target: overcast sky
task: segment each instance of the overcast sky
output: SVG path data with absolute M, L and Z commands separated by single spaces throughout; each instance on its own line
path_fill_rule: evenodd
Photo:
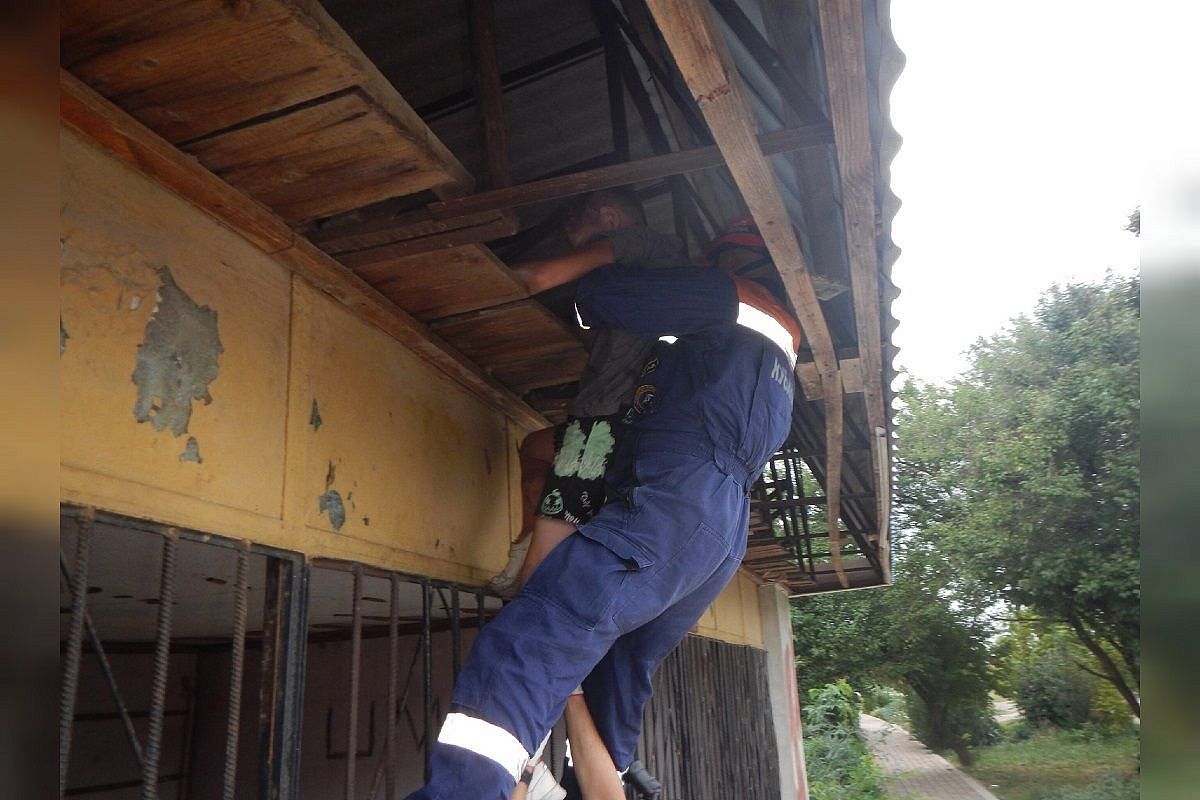
M 1010 0 L 984 3 L 973 0 L 891 0 L 893 32 L 908 61 L 892 93 L 892 122 L 905 141 L 892 165 L 892 187 L 903 203 L 894 221 L 893 238 L 902 251 L 892 276 L 902 292 L 893 309 L 901 324 L 893 339 L 901 349 L 896 363 L 924 380 L 944 381 L 965 368 L 964 352 L 977 337 L 999 332 L 1011 317 L 1032 311 L 1038 295 L 1056 281 L 1101 279 L 1107 267 L 1129 275 L 1137 266 L 1137 239 L 1121 229 L 1139 203 L 1140 155 L 1138 105 L 1139 55 L 1131 4 L 1103 0 Z

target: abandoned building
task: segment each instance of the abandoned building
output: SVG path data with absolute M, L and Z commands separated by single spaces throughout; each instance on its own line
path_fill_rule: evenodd
M 60 791 L 63 797 L 115 798 L 399 798 L 418 786 L 461 659 L 504 601 L 484 589 L 521 525 L 518 445 L 527 433 L 563 419 L 587 354 L 587 340 L 575 323 L 570 286 L 530 297 L 509 267 L 565 248 L 558 221 L 566 203 L 595 188 L 632 186 L 655 229 L 677 233 L 697 264 L 729 219 L 753 215 L 804 331 L 791 435 L 754 488 L 747 553 L 741 571 L 658 673 L 639 752 L 667 799 L 807 798 L 788 606 L 792 597 L 889 583 L 892 282 L 890 161 L 898 146 L 887 101 L 900 65 L 885 0 L 69 0 L 61 3 L 61 644 Z M 562 754 L 562 734 L 551 740 L 551 764 Z

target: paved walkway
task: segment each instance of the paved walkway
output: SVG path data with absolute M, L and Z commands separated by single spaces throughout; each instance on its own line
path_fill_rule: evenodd
M 890 800 L 997 800 L 995 795 L 940 756 L 933 753 L 903 729 L 878 718 L 863 714 L 859 720 L 869 749 L 884 775 L 886 792 Z

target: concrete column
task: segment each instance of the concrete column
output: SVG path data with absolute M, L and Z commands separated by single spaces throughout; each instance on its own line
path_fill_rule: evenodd
M 758 593 L 764 643 L 768 656 L 768 681 L 779 764 L 781 800 L 809 800 L 803 748 L 801 721 L 795 670 L 790 610 L 787 592 L 781 585 L 771 583 L 759 586 Z

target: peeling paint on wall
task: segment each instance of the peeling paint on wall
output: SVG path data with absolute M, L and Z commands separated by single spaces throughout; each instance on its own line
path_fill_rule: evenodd
M 224 351 L 218 336 L 217 312 L 206 306 L 198 306 L 175 282 L 169 268 L 165 266 L 157 270 L 160 278 L 156 299 L 158 303 L 146 325 L 144 340 L 137 350 L 136 367 L 131 379 L 139 388 L 133 414 L 138 423 L 149 421 L 156 430 L 170 429 L 175 437 L 187 432 L 192 410 L 192 400 L 200 400 L 207 404 L 213 402 L 207 386 L 218 376 L 218 356 Z
M 335 531 L 339 531 L 344 524 L 346 515 L 345 508 L 340 494 L 335 490 L 328 490 L 318 498 L 320 513 L 328 513 L 331 524 Z
M 345 506 L 339 492 L 333 489 L 332 486 L 336 478 L 336 468 L 331 460 L 328 466 L 325 482 L 326 486 L 326 492 L 318 497 L 318 503 L 319 513 L 327 513 L 334 531 L 339 531 L 345 522 L 346 514 Z
M 180 461 L 189 461 L 202 464 L 203 460 L 199 453 L 198 446 L 198 440 L 194 437 L 189 437 L 186 444 L 184 452 L 179 457 Z

